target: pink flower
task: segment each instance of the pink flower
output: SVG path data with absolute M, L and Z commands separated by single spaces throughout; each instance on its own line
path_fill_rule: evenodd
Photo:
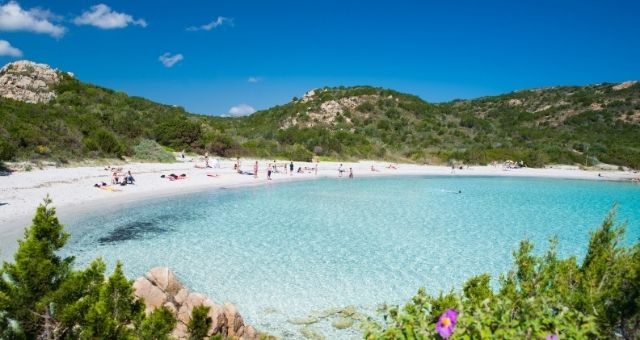
M 545 340 L 559 340 L 559 338 L 557 334 L 551 334 L 553 335 L 549 335 L 545 337 Z
M 446 339 L 450 337 L 456 325 L 458 313 L 453 309 L 448 309 L 441 315 L 436 326 L 436 330 L 440 335 L 442 337 Z

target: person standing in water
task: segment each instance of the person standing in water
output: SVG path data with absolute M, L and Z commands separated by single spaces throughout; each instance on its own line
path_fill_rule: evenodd
M 349 168 L 349 178 L 352 179 L 353 179 L 353 172 L 352 168 Z
M 291 160 L 289 167 L 290 172 L 290 176 L 292 176 L 294 171 L 294 165 L 292 161 Z
M 254 178 L 257 178 L 258 176 L 258 161 L 255 161 L 253 168 L 253 172 Z

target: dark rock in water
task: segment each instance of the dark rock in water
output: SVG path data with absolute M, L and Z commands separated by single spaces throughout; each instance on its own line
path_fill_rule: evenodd
M 98 242 L 102 244 L 122 242 L 122 241 L 140 239 L 151 234 L 158 234 L 169 231 L 168 229 L 159 226 L 152 222 L 142 221 L 134 221 L 118 227 L 109 233 L 109 234 L 98 239 Z

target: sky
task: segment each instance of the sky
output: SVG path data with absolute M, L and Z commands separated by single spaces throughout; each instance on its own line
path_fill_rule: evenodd
M 179 2 L 162 0 L 86 0 L 12 1 L 0 0 L 0 64 L 22 59 L 45 63 L 61 70 L 73 72 L 78 79 L 163 103 L 182 106 L 194 113 L 221 115 L 242 115 L 285 103 L 311 89 L 326 86 L 373 85 L 414 94 L 430 102 L 499 94 L 521 89 L 560 85 L 579 85 L 640 79 L 640 1 L 543 1 L 377 1 L 325 0 L 321 1 L 233 0 L 183 0 Z

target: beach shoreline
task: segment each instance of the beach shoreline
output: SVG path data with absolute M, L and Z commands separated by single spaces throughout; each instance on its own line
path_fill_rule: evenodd
M 111 172 L 102 167 L 49 168 L 15 172 L 10 175 L 0 177 L 0 209 L 0 250 L 2 254 L 13 253 L 17 240 L 22 236 L 24 227 L 28 226 L 37 206 L 49 195 L 62 223 L 76 216 L 146 200 L 185 195 L 215 190 L 252 186 L 269 185 L 294 181 L 324 178 L 338 178 L 338 168 L 341 163 L 346 171 L 341 178 L 348 178 L 349 168 L 353 169 L 354 177 L 407 176 L 474 176 L 527 177 L 594 180 L 627 181 L 639 175 L 629 171 L 584 170 L 571 166 L 558 166 L 543 168 L 504 169 L 500 166 L 473 166 L 452 171 L 451 167 L 430 165 L 397 164 L 397 169 L 390 169 L 387 162 L 361 161 L 356 163 L 320 162 L 317 174 L 313 171 L 304 173 L 284 174 L 282 168 L 286 161 L 277 161 L 280 172 L 272 175 L 273 180 L 266 180 L 267 160 L 259 160 L 259 175 L 257 179 L 250 175 L 240 175 L 233 170 L 234 160 L 222 160 L 219 168 L 196 169 L 197 162 L 157 163 L 130 163 L 116 166 L 125 172 L 130 170 L 137 181 L 135 185 L 113 187 L 118 191 L 108 191 L 95 188 L 93 184 L 111 181 Z M 160 176 L 172 174 L 186 174 L 186 179 L 171 181 Z M 242 170 L 251 171 L 255 160 L 242 159 Z M 294 161 L 295 168 L 315 168 L 315 163 Z M 210 177 L 206 174 L 217 174 L 217 177 Z M 372 164 L 377 171 L 371 171 Z

